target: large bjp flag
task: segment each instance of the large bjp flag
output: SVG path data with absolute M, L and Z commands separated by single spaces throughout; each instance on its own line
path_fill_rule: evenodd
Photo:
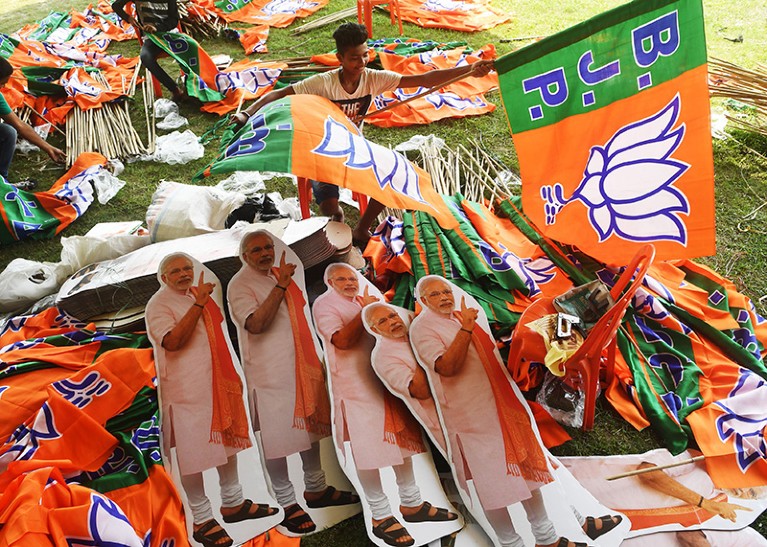
M 626 264 L 640 244 L 654 243 L 659 260 L 709 255 L 715 253 L 714 181 L 703 13 L 700 0 L 647 0 L 629 3 L 497 60 L 501 91 L 521 166 L 524 211 L 547 237 L 575 245 L 592 256 L 612 264 Z
M 429 175 L 398 152 L 364 139 L 360 130 L 339 108 L 327 99 L 314 95 L 298 94 L 286 97 L 267 105 L 250 118 L 212 164 L 196 175 L 195 180 L 211 174 L 238 171 L 276 171 L 342 186 L 364 194 L 389 207 L 400 209 L 416 209 L 431 214 L 444 229 L 457 228 L 458 223 L 443 199 L 432 187 Z

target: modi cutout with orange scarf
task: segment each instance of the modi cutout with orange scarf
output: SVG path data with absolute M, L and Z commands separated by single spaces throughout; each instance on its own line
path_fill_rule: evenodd
M 381 483 L 380 469 L 389 467 L 393 468 L 399 490 L 400 512 L 406 522 L 431 522 L 456 520 L 458 515 L 424 501 L 414 476 L 412 456 L 425 451 L 420 427 L 401 401 L 392 395 L 377 378 L 370 361 L 375 339 L 365 331 L 362 316 L 363 307 L 381 299 L 380 293 L 349 265 L 337 262 L 326 269 L 325 280 L 329 289 L 314 302 L 313 313 L 315 324 L 324 344 L 332 392 L 334 416 L 334 436 L 338 451 L 343 454 L 345 441 L 349 441 L 355 469 L 372 517 L 372 533 L 388 545 L 401 546 L 413 545 L 416 541 L 394 516 Z M 364 283 L 365 288 L 360 295 L 360 288 Z
M 243 387 L 227 336 L 223 329 L 224 317 L 219 306 L 211 295 L 215 287 L 210 271 L 206 282 L 203 266 L 184 253 L 167 255 L 160 263 L 158 274 L 161 286 L 146 305 L 146 324 L 153 346 L 158 373 L 161 404 L 163 445 L 167 457 L 175 446 L 179 473 L 193 515 L 193 538 L 205 546 L 233 544 L 233 540 L 214 518 L 210 501 L 205 492 L 202 472 L 214 467 L 218 470 L 222 504 L 220 512 L 225 522 L 232 523 L 274 515 L 277 509 L 244 498 L 238 474 L 237 453 L 252 446 L 243 395 Z
M 360 498 L 353 493 L 328 486 L 321 462 L 319 440 L 331 434 L 331 416 L 329 399 L 319 352 L 320 348 L 310 319 L 303 278 L 303 267 L 293 251 L 269 232 L 258 230 L 244 234 L 240 244 L 240 254 L 243 266 L 228 284 L 227 297 L 232 318 L 235 324 L 245 373 L 254 429 L 260 432 L 267 471 L 278 501 L 285 510 L 285 520 L 281 523 L 291 532 L 300 534 L 314 531 L 316 526 L 311 517 L 297 502 L 294 486 L 289 477 L 287 457 L 298 452 L 302 461 L 304 485 L 304 500 L 309 509 L 358 503 Z M 275 256 L 281 257 L 275 267 Z
M 432 392 L 443 419 L 450 457 L 457 481 L 464 491 L 468 493 L 467 480 L 472 481 L 485 516 L 503 547 L 524 547 L 525 543 L 511 521 L 508 506 L 521 501 L 538 547 L 579 547 L 587 545 L 559 536 L 546 510 L 540 487 L 553 481 L 543 449 L 535 432 L 533 422 L 523 399 L 504 370 L 486 319 L 479 308 L 466 304 L 474 300 L 442 277 L 431 275 L 420 279 L 416 287 L 416 294 L 423 309 L 411 324 L 410 339 L 414 352 L 426 369 Z M 606 516 L 610 523 L 591 524 L 597 536 L 612 530 L 621 520 Z M 579 518 L 587 535 L 586 519 Z

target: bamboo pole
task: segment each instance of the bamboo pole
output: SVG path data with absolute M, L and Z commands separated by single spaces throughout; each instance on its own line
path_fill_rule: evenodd
M 471 75 L 473 71 L 469 71 L 432 87 L 423 92 L 403 100 L 391 103 L 385 107 L 355 118 L 352 122 L 356 123 L 370 116 L 381 113 L 408 103 L 461 80 Z
M 681 466 L 700 461 L 705 459 L 705 455 L 701 455 L 682 461 L 640 469 L 635 470 L 611 476 L 604 479 L 610 481 L 657 471 Z

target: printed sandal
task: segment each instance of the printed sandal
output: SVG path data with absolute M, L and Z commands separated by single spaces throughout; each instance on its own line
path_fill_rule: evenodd
M 415 541 L 411 536 L 410 540 L 403 542 L 398 542 L 397 539 L 410 535 L 404 527 L 389 531 L 388 529 L 399 523 L 393 516 L 387 518 L 379 524 L 372 527 L 373 534 L 377 537 L 382 540 L 388 545 L 395 547 L 408 547 L 413 545 Z
M 306 500 L 306 503 L 309 508 L 322 508 L 360 503 L 360 498 L 356 494 L 346 491 L 338 491 L 332 486 L 328 486 L 320 497 L 314 500 Z M 334 498 L 335 492 L 338 492 L 338 496 Z
M 297 515 L 298 512 L 303 510 L 297 503 L 285 508 L 285 516 L 283 520 L 280 524 L 293 534 L 304 534 L 312 532 L 316 529 L 316 525 L 308 514 L 305 512 L 301 515 Z M 311 526 L 301 526 L 307 523 L 311 523 Z
M 594 540 L 616 528 L 622 521 L 622 517 L 619 515 L 611 516 L 613 515 L 603 515 L 603 516 L 596 518 L 590 516 L 586 518 L 586 528 L 585 532 L 587 536 Z M 602 521 L 602 528 L 597 529 L 596 524 L 597 520 Z
M 571 542 L 568 538 L 564 537 L 561 537 L 558 542 L 556 547 L 568 547 L 571 543 L 576 547 L 589 547 L 587 543 L 581 542 Z
M 452 521 L 457 519 L 458 515 L 450 512 L 444 508 L 433 508 L 436 510 L 436 514 L 430 516 L 430 510 L 433 506 L 428 502 L 424 501 L 420 509 L 416 512 L 410 515 L 403 515 L 403 519 L 409 523 L 432 522 Z
M 219 523 L 215 519 L 211 519 L 204 524 L 198 529 L 193 532 L 192 536 L 194 540 L 206 547 L 229 547 L 233 545 L 233 540 L 224 529 L 220 527 Z M 220 529 L 217 531 L 211 532 L 217 525 Z M 218 543 L 220 540 L 226 538 L 226 542 Z
M 254 504 L 251 500 L 246 499 L 243 503 L 238 511 L 229 515 L 221 515 L 225 523 L 234 523 L 251 519 L 256 519 L 271 516 L 277 514 L 279 510 L 266 504 Z M 256 511 L 251 514 L 251 506 L 256 505 Z

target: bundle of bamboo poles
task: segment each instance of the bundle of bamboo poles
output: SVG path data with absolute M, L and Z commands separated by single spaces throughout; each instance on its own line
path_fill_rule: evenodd
M 755 116 L 753 120 L 727 115 L 728 119 L 749 130 L 767 135 L 767 66 L 759 64 L 755 70 L 750 70 L 720 59 L 712 58 L 708 61 L 709 73 L 709 88 L 712 97 L 718 97 L 736 100 L 753 108 Z
M 228 27 L 228 23 L 215 12 L 199 4 L 193 0 L 185 0 L 178 3 L 178 7 L 181 30 L 185 33 L 197 38 L 201 37 L 208 38 L 218 37 L 222 30 Z
M 71 165 L 81 153 L 97 151 L 109 159 L 142 155 L 153 149 L 154 145 L 151 136 L 153 132 L 153 123 L 149 125 L 149 118 L 147 114 L 149 145 L 145 146 L 137 134 L 130 117 L 128 98 L 135 94 L 140 66 L 136 66 L 131 82 L 123 82 L 121 92 L 125 95 L 118 100 L 102 104 L 100 108 L 92 108 L 84 111 L 77 105 L 68 113 L 65 126 L 65 133 L 67 164 Z M 146 95 L 147 78 L 142 89 L 144 93 L 144 99 L 152 110 L 153 98 Z M 109 85 L 100 73 L 96 72 L 93 77 L 109 90 Z
M 444 195 L 453 195 L 459 193 L 469 200 L 481 202 L 487 199 L 493 201 L 509 197 L 516 193 L 521 182 L 518 176 L 512 172 L 497 158 L 486 152 L 482 143 L 470 139 L 470 146 L 459 145 L 453 149 L 436 139 L 429 138 L 422 141 L 418 147 L 418 157 L 412 160 L 427 172 L 436 191 Z M 401 217 L 401 211 L 387 209 L 385 214 Z
M 291 31 L 291 34 L 298 35 L 333 23 L 349 17 L 355 17 L 357 13 L 357 7 L 350 7 L 316 19 L 310 22 L 300 26 Z
M 66 144 L 67 164 L 71 165 L 82 152 L 96 151 L 108 158 L 122 158 L 144 154 L 146 150 L 132 125 L 129 115 L 126 101 L 117 101 L 103 104 L 101 108 L 95 108 L 83 110 L 78 107 L 73 108 L 67 116 L 66 125 Z

